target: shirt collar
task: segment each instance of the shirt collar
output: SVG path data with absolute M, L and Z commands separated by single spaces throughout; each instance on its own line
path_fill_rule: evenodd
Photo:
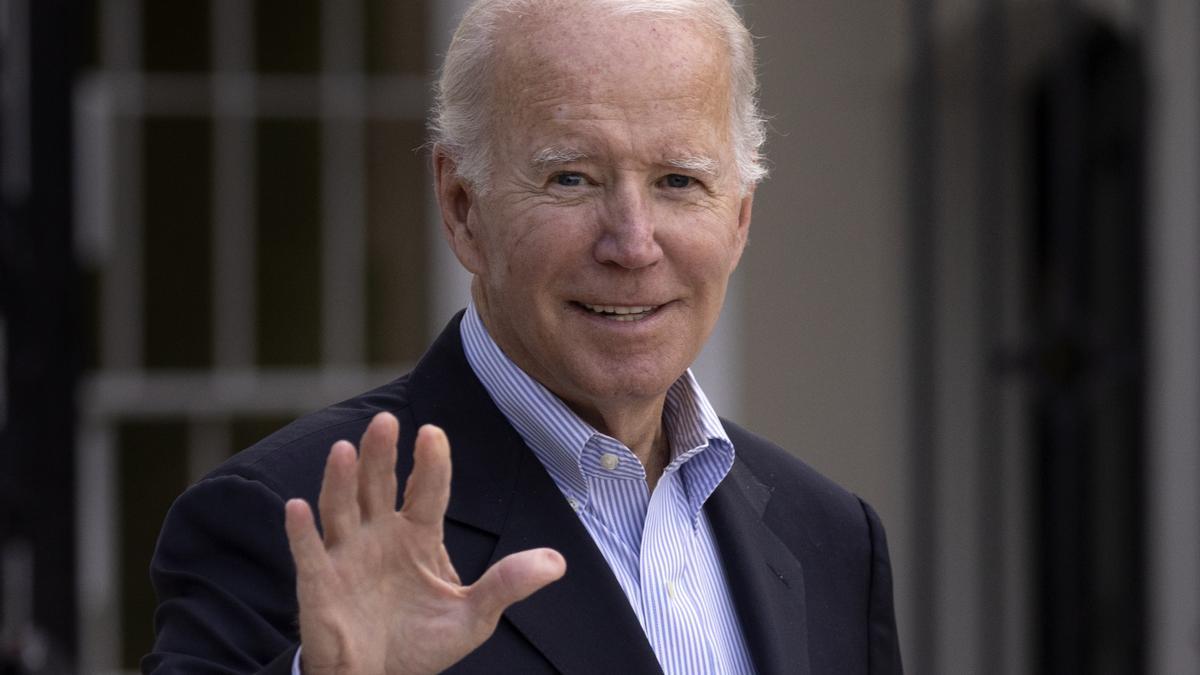
M 459 327 L 468 362 L 498 408 L 551 474 L 555 481 L 568 496 L 586 497 L 587 488 L 580 464 L 586 444 L 594 437 L 609 439 L 579 417 L 555 395 L 517 366 L 493 340 L 471 302 Z M 671 450 L 671 459 L 665 471 L 680 470 L 688 493 L 688 500 L 696 513 L 733 464 L 734 448 L 716 413 L 689 368 L 668 390 L 664 407 L 663 419 Z M 692 458 L 705 454 L 704 470 L 687 471 Z

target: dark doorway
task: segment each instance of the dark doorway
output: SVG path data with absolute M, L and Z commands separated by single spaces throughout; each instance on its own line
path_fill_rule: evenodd
M 1030 273 L 1024 284 L 1031 320 L 1038 343 L 1029 367 L 1035 393 L 1031 406 L 1037 549 L 1034 636 L 1039 672 L 1058 675 L 1078 673 L 1125 674 L 1143 672 L 1145 582 L 1143 507 L 1145 305 L 1143 169 L 1145 86 L 1139 46 L 1112 29 L 1078 15 L 1061 16 L 1059 48 L 1030 93 L 1028 109 L 1031 116 L 1030 219 Z

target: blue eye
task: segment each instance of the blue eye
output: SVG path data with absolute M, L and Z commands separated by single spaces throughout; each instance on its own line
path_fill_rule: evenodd
M 664 178 L 665 186 L 678 189 L 691 187 L 695 181 L 692 177 L 680 174 L 669 174 Z
M 553 180 L 557 185 L 567 187 L 577 187 L 583 185 L 584 181 L 582 174 L 568 172 L 564 172 L 554 176 Z

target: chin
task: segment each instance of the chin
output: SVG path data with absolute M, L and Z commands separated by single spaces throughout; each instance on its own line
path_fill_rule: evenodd
M 585 388 L 589 394 L 600 400 L 650 400 L 663 396 L 666 392 L 683 373 L 687 367 L 682 367 L 677 371 L 662 368 L 662 362 L 654 364 L 653 368 L 630 368 L 629 364 L 592 371 L 592 376 L 585 380 L 588 384 Z

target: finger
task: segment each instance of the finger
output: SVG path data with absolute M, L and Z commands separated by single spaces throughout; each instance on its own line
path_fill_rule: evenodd
M 489 627 L 494 626 L 500 615 L 508 606 L 525 598 L 563 576 L 566 570 L 566 564 L 561 554 L 549 547 L 524 551 L 507 556 L 493 564 L 476 583 L 470 587 L 470 598 L 478 617 L 488 622 Z
M 434 425 L 424 425 L 419 429 L 414 450 L 414 465 L 406 485 L 402 513 L 415 523 L 440 528 L 449 501 L 451 471 L 449 443 L 443 431 Z
M 285 529 L 297 573 L 298 583 L 302 584 L 322 577 L 328 569 L 329 559 L 320 535 L 317 531 L 313 515 L 308 503 L 301 499 L 291 499 L 285 505 Z
M 318 503 L 324 534 L 324 541 L 327 548 L 336 546 L 354 533 L 360 524 L 360 514 L 357 500 L 356 459 L 354 447 L 348 441 L 339 441 L 332 446 L 327 460 Z
M 369 425 L 361 440 L 358 473 L 358 499 L 364 520 L 395 513 L 397 484 L 395 475 L 396 447 L 399 426 L 395 416 L 385 412 L 376 415 Z

